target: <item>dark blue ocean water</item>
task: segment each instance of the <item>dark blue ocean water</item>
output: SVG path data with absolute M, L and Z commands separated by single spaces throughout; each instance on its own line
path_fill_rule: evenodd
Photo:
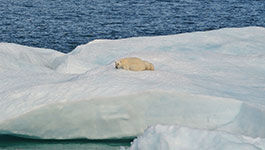
M 43 140 L 35 139 L 23 138 L 14 136 L 6 135 L 0 135 L 0 150 L 4 149 L 9 150 L 118 150 L 122 147 L 126 148 L 129 147 L 130 143 L 131 140 L 93 140 L 95 141 L 83 139 L 62 140 Z
M 189 32 L 210 30 L 229 27 L 261 26 L 265 27 L 265 0 L 0 0 L 0 42 L 9 42 L 36 47 L 49 48 L 64 52 L 69 52 L 77 46 L 88 42 L 95 39 L 115 39 L 140 36 L 146 36 L 165 35 Z

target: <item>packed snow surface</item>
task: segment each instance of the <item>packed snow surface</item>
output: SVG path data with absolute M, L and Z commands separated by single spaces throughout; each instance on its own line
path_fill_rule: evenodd
M 220 131 L 215 131 L 196 129 L 186 127 L 176 126 L 169 126 L 157 125 L 147 129 L 142 136 L 140 136 L 132 142 L 132 146 L 127 150 L 265 150 L 265 139 L 257 138 L 253 138 L 239 135 L 235 135 Z
M 176 124 L 187 127 L 208 130 L 215 130 L 218 135 L 224 132 L 255 138 L 265 138 L 265 28 L 257 27 L 248 27 L 246 28 L 230 28 L 212 31 L 153 37 L 143 37 L 118 40 L 96 40 L 85 45 L 81 45 L 68 54 L 64 54 L 53 50 L 29 47 L 7 43 L 0 43 L 0 134 L 17 134 L 48 139 L 64 139 L 77 138 L 100 139 L 133 137 L 142 134 L 148 126 L 159 124 Z M 114 61 L 124 57 L 138 57 L 154 64 L 156 71 L 147 71 L 137 72 L 114 69 Z

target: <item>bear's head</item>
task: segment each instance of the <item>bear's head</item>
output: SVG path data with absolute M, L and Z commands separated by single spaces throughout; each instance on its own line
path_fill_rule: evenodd
M 115 67 L 116 69 L 120 69 L 122 66 L 121 61 L 115 61 Z

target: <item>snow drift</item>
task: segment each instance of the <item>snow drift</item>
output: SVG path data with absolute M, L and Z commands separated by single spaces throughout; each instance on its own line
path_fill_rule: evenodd
M 158 124 L 175 124 L 202 129 L 224 131 L 234 134 L 239 134 L 255 138 L 265 138 L 265 132 L 265 33 L 265 29 L 260 27 L 250 27 L 246 28 L 234 28 L 166 36 L 133 38 L 117 40 L 97 40 L 78 47 L 68 54 L 64 54 L 53 50 L 28 47 L 14 44 L 0 43 L 0 133 L 19 134 L 38 138 L 53 139 L 88 138 L 93 139 L 126 138 L 140 135 L 148 126 Z M 123 57 L 138 57 L 153 63 L 156 69 L 153 73 L 149 71 L 137 72 L 114 69 L 114 61 Z

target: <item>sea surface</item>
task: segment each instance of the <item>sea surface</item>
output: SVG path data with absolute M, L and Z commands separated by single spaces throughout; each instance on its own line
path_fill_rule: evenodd
M 92 40 L 97 39 L 116 39 L 132 37 L 145 36 L 167 35 L 181 33 L 197 31 L 204 31 L 228 27 L 265 26 L 265 0 L 170 0 L 0 0 L 0 42 L 8 42 L 37 47 L 54 49 L 66 53 L 72 51 L 76 46 L 87 43 Z
M 10 135 L 0 135 L 0 149 L 25 150 L 78 150 L 118 150 L 122 148 L 120 147 L 126 148 L 130 146 L 131 139 L 127 140 L 128 139 L 122 140 L 93 140 L 81 139 L 61 140 L 48 140 L 32 139 L 25 137 L 21 137 Z
M 198 31 L 204 31 L 218 29 L 228 27 L 265 26 L 265 0 L 210 0 L 145 0 L 0 0 L 0 42 L 4 42 L 15 43 L 29 46 L 54 49 L 66 53 L 72 51 L 76 46 L 87 43 L 95 39 L 116 39 L 143 36 L 148 36 L 167 35 Z M 0 135 L 0 149 L 86 149 L 109 150 L 120 149 L 120 146 L 129 146 L 132 139 L 126 140 L 113 140 L 93 141 L 84 139 L 62 140 L 49 140 L 31 139 L 27 137 L 21 137 L 6 135 Z

